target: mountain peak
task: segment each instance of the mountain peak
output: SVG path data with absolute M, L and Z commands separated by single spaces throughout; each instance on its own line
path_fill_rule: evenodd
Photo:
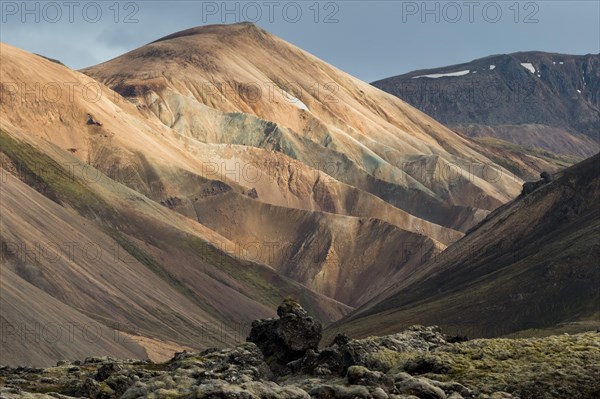
M 231 24 L 215 24 L 198 26 L 167 35 L 152 42 L 150 44 L 189 36 L 204 35 L 217 35 L 221 36 L 236 35 L 242 33 L 257 32 L 255 33 L 267 34 L 267 32 L 252 22 L 245 21 Z

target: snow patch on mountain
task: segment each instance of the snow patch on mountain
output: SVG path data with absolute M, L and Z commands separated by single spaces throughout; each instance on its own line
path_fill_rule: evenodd
M 434 79 L 444 77 L 455 77 L 462 76 L 466 75 L 470 73 L 470 70 L 465 70 L 461 71 L 448 73 L 423 75 L 413 77 L 413 79 L 422 78 L 432 78 Z
M 520 63 L 520 65 L 527 69 L 532 73 L 535 73 L 536 71 L 535 67 L 530 63 Z

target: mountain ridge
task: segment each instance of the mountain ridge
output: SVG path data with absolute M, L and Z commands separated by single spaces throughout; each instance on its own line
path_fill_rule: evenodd
M 505 170 L 500 171 L 497 181 L 491 182 L 482 175 L 485 164 L 494 164 L 476 151 L 479 144 L 462 145 L 466 140 L 401 102 L 376 90 L 250 23 L 193 28 L 171 35 L 83 72 L 114 88 L 139 107 L 150 112 L 189 141 L 243 147 L 247 151 L 269 151 L 261 155 L 278 165 L 285 158 L 283 167 L 276 172 L 279 180 L 286 164 L 297 162 L 318 173 L 328 191 L 338 186 L 352 186 L 362 196 L 371 198 L 387 208 L 390 216 L 375 216 L 413 233 L 423 233 L 444 245 L 457 237 L 448 238 L 430 233 L 429 224 L 416 228 L 414 222 L 393 222 L 390 218 L 394 208 L 417 219 L 462 232 L 492 209 L 517 193 L 521 182 Z M 255 229 L 237 223 L 238 232 L 233 233 L 233 221 L 208 215 L 196 208 L 196 215 L 230 239 L 267 241 L 273 238 L 257 236 Z M 243 180 L 238 182 L 247 191 L 257 191 L 255 201 L 243 200 L 254 206 L 256 201 L 289 208 L 302 207 L 291 200 L 299 194 L 284 192 L 299 183 L 277 186 L 286 198 L 275 199 L 270 188 L 255 185 Z M 319 211 L 341 213 L 342 208 L 336 203 L 352 204 L 343 192 L 317 192 L 313 185 L 312 195 L 322 199 Z M 332 83 L 337 85 L 338 101 L 325 101 L 309 89 L 316 84 Z M 326 253 L 339 255 L 347 240 L 334 233 L 318 240 L 331 243 Z M 247 207 L 230 194 L 211 198 L 211 209 L 220 202 L 233 201 L 228 209 Z M 332 271 L 344 268 L 362 268 L 353 256 L 344 262 L 329 264 Z M 248 87 L 263 87 L 268 83 L 273 88 L 267 95 L 247 96 Z M 309 280 L 320 276 L 313 266 L 304 270 L 302 254 L 298 266 Z M 464 175 L 449 183 L 447 173 L 453 167 Z M 288 263 L 287 270 L 298 262 L 298 257 L 288 257 L 279 262 Z M 353 216 L 360 209 L 354 206 L 344 213 Z M 477 165 L 468 173 L 463 163 Z M 285 238 L 285 242 L 296 243 L 297 238 Z M 427 168 L 434 173 L 428 176 L 422 173 Z M 346 295 L 357 295 L 349 287 Z M 301 176 L 297 169 L 289 175 Z M 262 205 L 260 212 L 275 212 L 269 211 Z
M 525 146 L 536 146 L 560 154 L 587 157 L 592 155 L 599 150 L 597 129 L 600 119 L 600 100 L 597 94 L 600 87 L 600 54 L 574 55 L 532 51 L 494 55 L 454 65 L 416 71 L 376 81 L 372 84 L 403 99 L 458 131 L 472 137 L 494 137 Z M 460 76 L 451 76 L 459 70 L 464 73 Z

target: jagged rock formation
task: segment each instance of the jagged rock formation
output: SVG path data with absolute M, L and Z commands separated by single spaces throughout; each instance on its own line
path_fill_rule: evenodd
M 540 174 L 541 179 L 537 181 L 531 182 L 524 182 L 523 187 L 521 195 L 527 195 L 529 194 L 538 188 L 552 181 L 552 174 L 546 171 L 545 171 Z
M 513 398 L 530 399 L 596 398 L 600 390 L 597 374 L 600 370 L 600 334 L 594 333 L 536 339 L 509 340 L 500 339 L 450 343 L 437 327 L 414 326 L 407 330 L 390 336 L 353 340 L 339 335 L 331 345 L 321 350 L 316 349 L 315 326 L 307 320 L 307 313 L 296 303 L 288 300 L 279 308 L 280 319 L 270 323 L 259 321 L 254 325 L 260 332 L 259 346 L 249 342 L 230 349 L 208 349 L 201 352 L 179 352 L 167 363 L 157 364 L 149 361 L 117 360 L 105 357 L 88 358 L 83 361 L 62 361 L 48 369 L 16 368 L 0 368 L 0 397 L 4 399 L 40 399 L 80 397 L 94 399 L 134 399 L 141 398 L 164 399 L 184 398 L 273 399 L 505 399 Z M 291 362 L 285 374 L 277 376 L 271 372 L 270 356 L 263 356 L 284 343 L 283 351 L 288 351 L 291 341 L 301 358 Z M 282 340 L 279 321 L 294 318 L 298 336 L 290 340 Z
M 317 349 L 322 336 L 322 327 L 320 323 L 312 318 L 296 301 L 286 300 L 277 308 L 278 319 L 257 320 L 252 323 L 252 328 L 247 340 L 256 344 L 267 359 L 272 370 L 278 374 L 285 374 L 287 364 L 304 356 L 307 351 Z

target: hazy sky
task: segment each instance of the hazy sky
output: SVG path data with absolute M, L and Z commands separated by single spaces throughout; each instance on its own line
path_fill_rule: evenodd
M 371 81 L 417 69 L 454 64 L 493 54 L 532 50 L 577 54 L 600 53 L 600 2 L 596 0 L 586 1 L 361 1 L 152 1 L 65 1 L 0 1 L 0 37 L 3 42 L 59 60 L 73 68 L 81 68 L 105 61 L 168 34 L 194 26 L 217 23 L 231 23 L 249 20 L 338 67 L 366 81 Z

